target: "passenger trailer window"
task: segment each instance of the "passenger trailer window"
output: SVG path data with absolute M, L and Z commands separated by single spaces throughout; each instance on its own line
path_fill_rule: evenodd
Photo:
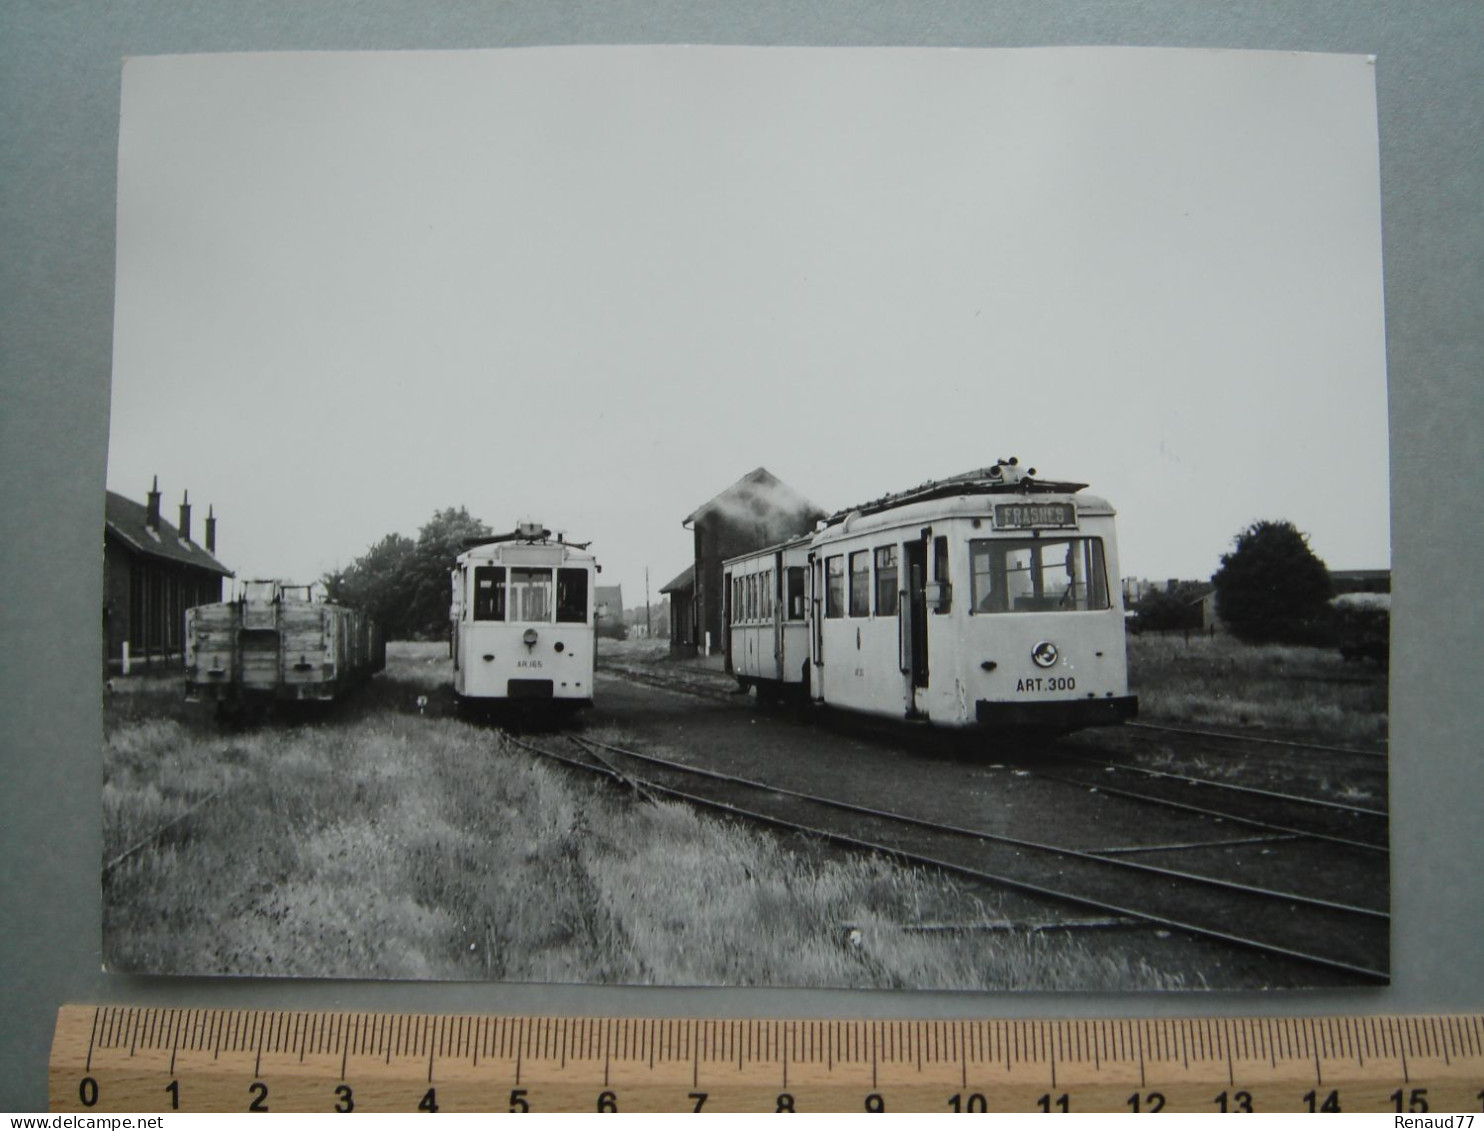
M 870 551 L 863 550 L 850 554 L 850 590 L 849 613 L 851 617 L 869 617 L 870 575 Z
M 881 616 L 894 616 L 898 615 L 899 599 L 899 587 L 898 550 L 896 544 L 877 548 L 875 552 L 876 584 L 876 615 Z
M 805 616 L 805 580 L 803 567 L 788 567 L 786 572 L 787 584 L 787 616 L 788 620 L 801 621 Z

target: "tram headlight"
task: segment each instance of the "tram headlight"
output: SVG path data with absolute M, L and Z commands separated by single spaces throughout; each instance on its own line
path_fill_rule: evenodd
M 1059 650 L 1053 642 L 1047 641 L 1040 641 L 1033 647 L 1031 657 L 1034 663 L 1041 668 L 1051 668 L 1059 661 Z

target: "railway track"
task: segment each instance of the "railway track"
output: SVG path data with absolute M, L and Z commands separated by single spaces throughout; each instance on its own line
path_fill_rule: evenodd
M 1375 852 L 1389 851 L 1388 815 L 1385 810 L 1141 766 L 1117 756 L 1093 759 L 1056 748 L 1038 753 L 1035 761 L 1021 767 L 1035 776 L 1131 799 L 1263 830 Z
M 1368 980 L 1385 981 L 1390 918 L 1385 911 L 1141 862 L 1121 853 L 1080 850 L 922 819 L 909 813 L 869 807 L 695 766 L 568 734 L 561 750 L 510 737 L 515 745 L 582 770 L 597 773 L 643 797 L 671 798 L 859 849 L 887 853 L 905 861 L 1138 920 L 1271 953 Z
M 1376 751 L 1283 739 L 1249 734 L 1238 734 L 1201 728 L 1181 727 L 1137 721 L 1129 721 L 1123 724 L 1127 728 L 1140 731 L 1217 740 L 1235 744 L 1312 751 L 1353 756 L 1363 758 L 1387 759 L 1387 751 Z

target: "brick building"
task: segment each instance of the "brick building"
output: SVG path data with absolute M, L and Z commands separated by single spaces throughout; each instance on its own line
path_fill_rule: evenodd
M 205 521 L 205 547 L 194 542 L 188 492 L 179 505 L 179 525 L 171 526 L 161 515 L 157 478 L 144 505 L 109 490 L 106 495 L 104 544 L 103 645 L 105 665 L 121 663 L 126 654 L 132 662 L 152 663 L 178 661 L 182 654 L 185 609 L 222 600 L 222 580 L 234 574 L 215 557 L 216 519 L 210 511 Z
M 728 558 L 808 533 L 826 513 L 761 466 L 746 475 L 684 518 L 683 525 L 694 530 L 694 560 L 689 593 L 685 588 L 683 574 L 661 590 L 672 596 L 671 650 L 692 650 L 709 642 L 712 650 L 723 649 L 725 638 L 722 631 L 722 563 Z M 689 616 L 682 614 L 681 608 L 688 597 L 692 607 Z

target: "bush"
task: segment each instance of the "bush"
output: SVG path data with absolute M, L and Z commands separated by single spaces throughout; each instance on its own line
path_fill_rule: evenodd
M 1389 604 L 1383 601 L 1357 601 L 1339 597 L 1332 603 L 1331 612 L 1335 645 L 1343 659 L 1348 662 L 1371 661 L 1384 668 L 1389 667 Z
M 1332 591 L 1328 570 L 1307 544 L 1307 537 L 1286 521 L 1260 521 L 1237 534 L 1233 551 L 1222 556 L 1220 568 L 1211 580 L 1216 590 L 1218 614 L 1238 639 L 1248 643 L 1328 644 L 1334 639 L 1328 602 Z

